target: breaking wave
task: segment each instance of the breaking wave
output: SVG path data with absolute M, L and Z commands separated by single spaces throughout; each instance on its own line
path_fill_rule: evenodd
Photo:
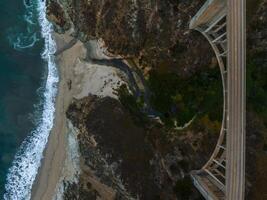
M 36 128 L 23 142 L 20 147 L 8 172 L 6 181 L 4 199 L 7 200 L 29 200 L 31 196 L 31 191 L 33 184 L 38 172 L 38 169 L 41 165 L 41 161 L 43 156 L 43 152 L 47 143 L 50 131 L 51 131 L 53 124 L 55 109 L 55 102 L 57 90 L 57 84 L 59 79 L 57 70 L 54 59 L 54 54 L 56 50 L 56 44 L 52 37 L 52 31 L 53 33 L 52 25 L 46 18 L 46 2 L 43 0 L 37 0 L 37 7 L 38 19 L 41 29 L 41 36 L 44 40 L 44 50 L 41 57 L 47 62 L 47 77 L 44 88 L 43 100 L 41 117 L 38 121 Z M 26 7 L 30 6 L 29 1 L 25 0 L 24 3 Z
M 8 32 L 8 38 L 10 45 L 12 45 L 15 50 L 21 51 L 25 49 L 33 47 L 35 43 L 39 41 L 39 39 L 36 33 L 38 28 L 39 28 L 38 23 L 37 15 L 38 15 L 37 9 L 38 5 L 38 1 L 34 0 L 24 0 L 23 2 L 24 6 L 26 9 L 26 11 L 24 15 L 17 20 L 19 20 L 19 24 L 22 23 L 26 28 L 26 30 L 24 26 L 23 28 L 19 26 L 15 27 L 11 27 Z

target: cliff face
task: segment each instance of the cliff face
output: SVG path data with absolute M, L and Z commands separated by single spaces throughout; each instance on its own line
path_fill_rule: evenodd
M 188 30 L 188 24 L 190 19 L 196 12 L 205 0 L 191 1 L 193 0 L 177 1 L 169 0 L 165 1 L 153 0 L 120 0 L 116 1 L 110 0 L 96 1 L 78 0 L 80 1 L 70 0 L 50 0 L 48 4 L 48 15 L 57 26 L 59 30 L 64 31 L 70 28 L 69 24 L 71 24 L 75 31 L 74 33 L 80 40 L 85 41 L 95 38 L 102 38 L 109 52 L 126 57 L 134 58 L 139 65 L 145 67 L 152 67 L 166 70 L 170 68 L 181 73 L 189 73 L 199 67 L 209 65 L 211 60 L 211 51 L 209 46 L 205 39 L 197 33 L 193 33 Z M 188 59 L 188 57 L 194 57 L 194 59 Z
M 201 196 L 194 190 L 188 177 L 190 170 L 200 168 L 210 156 L 217 139 L 217 133 L 220 128 L 221 106 L 220 79 L 216 70 L 216 60 L 209 44 L 198 32 L 188 30 L 189 21 L 206 0 L 162 0 L 48 0 L 48 18 L 54 22 L 57 32 L 65 32 L 72 29 L 71 34 L 85 43 L 93 39 L 102 39 L 109 54 L 128 60 L 128 64 L 139 68 L 141 76 L 140 80 L 148 83 L 148 98 L 152 107 L 156 107 L 156 113 L 164 122 L 154 119 L 147 119 L 144 99 L 123 93 L 118 100 L 106 97 L 102 98 L 90 95 L 82 99 L 75 100 L 68 110 L 67 115 L 74 125 L 80 132 L 78 140 L 81 154 L 82 170 L 78 184 L 69 184 L 66 188 L 65 199 L 83 199 L 88 196 L 94 199 L 129 199 L 138 197 L 142 199 L 196 199 Z M 249 199 L 261 199 L 267 178 L 265 166 L 267 158 L 266 153 L 267 100 L 266 91 L 266 39 L 266 0 L 258 0 L 253 6 L 253 11 L 249 12 L 248 35 L 248 79 L 247 146 L 247 191 Z M 174 118 L 178 115 L 188 119 L 188 115 L 192 117 L 192 109 L 195 116 L 192 124 L 188 127 L 178 131 L 172 125 L 168 126 L 169 118 Z M 159 100 L 153 103 L 153 98 Z M 207 102 L 205 96 L 209 97 Z
M 77 183 L 65 183 L 64 199 L 72 199 L 78 197 L 78 199 L 85 199 L 89 196 L 93 199 L 151 199 L 196 199 L 200 197 L 198 193 L 192 186 L 188 173 L 190 170 L 198 168 L 208 159 L 207 154 L 211 149 L 199 149 L 208 144 L 202 145 L 203 141 L 208 141 L 211 146 L 217 141 L 208 135 L 200 133 L 185 134 L 181 137 L 171 140 L 172 136 L 168 136 L 166 131 L 158 124 L 152 121 L 148 121 L 145 126 L 136 122 L 136 120 L 133 116 L 118 100 L 108 97 L 100 98 L 96 96 L 89 95 L 89 96 L 79 100 L 74 101 L 70 106 L 67 112 L 67 117 L 79 131 L 78 138 L 79 146 L 81 157 L 81 172 L 79 175 Z
M 162 193 L 156 183 L 156 175 L 155 166 L 151 165 L 153 158 L 153 154 L 152 149 L 145 139 L 146 131 L 141 127 L 136 126 L 127 110 L 119 103 L 119 101 L 109 97 L 101 98 L 94 96 L 90 96 L 82 99 L 71 104 L 66 115 L 78 129 L 82 130 L 78 136 L 80 147 L 81 155 L 84 160 L 82 167 L 83 174 L 79 176 L 85 180 L 85 185 L 90 184 L 90 168 L 99 179 L 100 182 L 115 190 L 117 199 L 129 199 L 138 195 L 141 199 L 154 199 Z M 126 189 L 122 186 L 126 183 Z M 103 194 L 97 194 L 103 198 Z M 84 179 L 87 175 L 88 179 Z

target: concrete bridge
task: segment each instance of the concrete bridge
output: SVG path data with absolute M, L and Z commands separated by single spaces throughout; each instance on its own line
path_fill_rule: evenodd
M 224 102 L 222 125 L 218 141 L 215 150 L 205 165 L 201 169 L 190 172 L 195 185 L 205 198 L 209 200 L 225 199 L 230 200 L 244 200 L 245 191 L 245 116 L 245 49 L 245 0 L 207 0 L 206 2 L 198 12 L 192 19 L 190 23 L 190 29 L 194 29 L 203 34 L 215 52 L 219 65 L 222 79 Z

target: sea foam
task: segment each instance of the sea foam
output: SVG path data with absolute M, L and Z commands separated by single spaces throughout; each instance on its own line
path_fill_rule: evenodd
M 15 49 L 18 51 L 25 51 L 26 48 L 28 52 L 39 40 L 39 35 L 37 36 L 36 30 L 39 28 L 38 23 L 37 15 L 38 13 L 37 7 L 39 6 L 39 2 L 35 0 L 23 0 L 23 4 L 26 9 L 26 10 L 23 16 L 18 18 L 18 24 L 23 24 L 24 26 L 19 25 L 14 27 L 10 27 L 8 31 L 8 38 L 9 42 L 13 47 Z
M 47 62 L 48 71 L 47 69 L 47 77 L 46 82 L 44 88 L 42 116 L 37 124 L 36 129 L 25 139 L 20 147 L 8 172 L 6 181 L 4 199 L 7 200 L 29 200 L 31 197 L 31 191 L 33 184 L 38 172 L 38 169 L 41 165 L 41 161 L 43 156 L 43 152 L 47 143 L 50 131 L 51 131 L 53 124 L 55 109 L 55 102 L 57 90 L 57 84 L 59 79 L 57 69 L 55 65 L 54 56 L 56 49 L 56 44 L 52 37 L 52 31 L 53 33 L 52 25 L 46 18 L 46 2 L 42 0 L 38 0 L 38 19 L 41 29 L 41 34 L 44 40 L 44 50 L 42 54 L 42 58 Z

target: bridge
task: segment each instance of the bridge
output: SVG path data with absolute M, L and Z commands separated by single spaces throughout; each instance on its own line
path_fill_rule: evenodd
M 214 151 L 208 161 L 201 169 L 192 171 L 191 176 L 195 186 L 207 200 L 243 200 L 245 193 L 245 97 L 245 49 L 245 0 L 207 0 L 197 13 L 191 20 L 190 24 L 190 28 L 199 31 L 207 39 L 214 51 L 218 62 L 222 79 L 224 102 L 223 109 L 222 126 L 220 131 L 219 138 Z

